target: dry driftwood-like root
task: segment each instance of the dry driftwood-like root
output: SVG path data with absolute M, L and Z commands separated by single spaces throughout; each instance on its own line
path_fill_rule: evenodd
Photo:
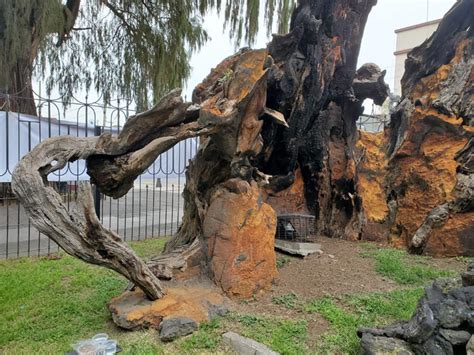
M 180 90 L 175 90 L 166 96 L 154 109 L 131 118 L 126 124 L 122 133 L 117 138 L 105 133 L 100 137 L 83 138 L 66 136 L 51 138 L 42 142 L 20 161 L 13 174 L 12 187 L 19 200 L 23 205 L 33 224 L 38 230 L 52 239 L 69 254 L 79 258 L 86 262 L 107 267 L 118 272 L 142 289 L 150 299 L 158 299 L 164 295 L 164 291 L 158 279 L 149 268 L 117 234 L 104 228 L 96 216 L 93 206 L 91 190 L 89 183 L 81 183 L 77 207 L 69 211 L 56 191 L 48 185 L 47 178 L 49 174 L 62 168 L 68 163 L 80 159 L 91 159 L 89 170 L 96 173 L 96 182 L 100 182 L 103 187 L 113 179 L 114 185 L 106 191 L 113 196 L 123 195 L 131 187 L 136 176 L 140 174 L 162 153 L 181 140 L 210 132 L 211 124 L 198 124 L 194 119 L 199 109 L 181 101 Z M 93 161 L 98 154 L 109 163 L 110 170 L 95 171 Z
M 38 230 L 51 238 L 68 253 L 90 263 L 108 267 L 120 273 L 145 292 L 150 299 L 158 299 L 165 294 L 158 278 L 169 279 L 175 269 L 185 270 L 187 260 L 201 250 L 198 239 L 181 249 L 173 250 L 145 264 L 121 239 L 118 235 L 104 228 L 95 214 L 89 184 L 81 184 L 77 210 L 68 211 L 57 192 L 47 184 L 47 175 L 64 167 L 67 163 L 81 159 L 87 160 L 88 173 L 93 183 L 105 194 L 117 198 L 124 195 L 133 185 L 134 180 L 162 153 L 168 150 L 181 140 L 198 136 L 207 136 L 232 127 L 238 127 L 243 116 L 254 107 L 248 103 L 259 101 L 258 111 L 263 111 L 265 95 L 265 75 L 249 80 L 247 72 L 243 70 L 240 74 L 236 73 L 225 85 L 227 92 L 221 86 L 208 93 L 210 99 L 200 104 L 184 103 L 181 97 L 181 90 L 174 90 L 167 95 L 152 109 L 129 118 L 121 133 L 116 137 L 106 133 L 98 137 L 85 138 L 64 136 L 49 139 L 41 143 L 21 160 L 13 174 L 12 188 L 28 214 L 33 224 Z M 243 150 L 258 141 L 258 130 L 262 124 L 248 120 L 241 144 Z M 265 59 L 266 50 L 258 52 L 260 58 Z M 253 64 L 263 68 L 263 61 Z
M 79 184 L 78 203 L 76 210 L 69 211 L 59 194 L 47 184 L 47 175 L 51 172 L 65 166 L 68 161 L 86 157 L 96 151 L 97 138 L 56 137 L 43 142 L 22 159 L 13 173 L 12 188 L 23 205 L 30 218 L 33 225 L 40 231 L 52 239 L 69 254 L 90 263 L 107 267 L 118 272 L 142 288 L 150 299 L 157 299 L 163 296 L 164 292 L 158 279 L 128 245 L 122 241 L 120 237 L 111 231 L 105 229 L 100 223 L 95 213 L 90 185 L 86 183 Z

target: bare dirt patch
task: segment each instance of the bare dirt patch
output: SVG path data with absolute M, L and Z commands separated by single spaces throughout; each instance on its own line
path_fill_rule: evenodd
M 276 316 L 291 319 L 306 319 L 308 323 L 309 344 L 310 348 L 318 342 L 319 337 L 330 325 L 318 313 L 308 314 L 302 311 L 300 307 L 288 307 L 288 304 L 277 304 L 273 299 L 293 293 L 300 305 L 311 300 L 327 296 L 336 300 L 345 295 L 389 291 L 404 287 L 392 280 L 379 274 L 375 270 L 375 259 L 361 255 L 363 251 L 362 243 L 322 237 L 318 237 L 316 242 L 321 244 L 322 255 L 313 254 L 305 258 L 294 257 L 285 254 L 277 253 L 277 258 L 286 258 L 284 265 L 279 271 L 279 276 L 272 288 L 271 291 L 251 301 L 235 303 L 234 309 L 240 313 L 255 314 L 265 316 Z M 442 269 L 461 271 L 466 268 L 466 261 L 455 258 L 446 259 L 426 258 L 420 259 L 424 264 Z M 377 247 L 387 247 L 387 245 L 372 244 Z
M 319 255 L 315 254 L 302 258 L 287 256 L 291 259 L 279 271 L 279 276 L 270 292 L 254 301 L 237 305 L 238 311 L 252 312 L 263 314 L 278 314 L 282 316 L 289 316 L 294 315 L 295 311 L 279 307 L 272 302 L 272 298 L 293 293 L 301 300 L 307 300 L 326 296 L 337 297 L 345 294 L 374 292 L 391 290 L 396 288 L 396 283 L 376 273 L 374 260 L 370 258 L 365 258 L 360 255 L 360 244 L 343 240 L 319 237 L 317 242 L 321 244 L 323 254 Z M 277 258 L 286 255 L 278 253 Z

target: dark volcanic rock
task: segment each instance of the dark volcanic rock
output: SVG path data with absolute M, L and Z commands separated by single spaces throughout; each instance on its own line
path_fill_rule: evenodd
M 470 270 L 465 272 L 461 275 L 462 277 L 463 286 L 474 286 L 474 270 Z
M 410 344 L 400 339 L 381 336 L 375 336 L 369 333 L 365 333 L 362 337 L 361 344 L 364 354 L 370 355 L 383 354 L 387 354 L 406 355 L 415 354 L 411 349 Z
M 466 351 L 467 355 L 474 355 L 474 334 L 470 339 L 466 347 Z
M 440 329 L 439 332 L 444 338 L 452 344 L 455 345 L 467 344 L 471 336 L 472 335 L 468 332 L 463 330 L 457 330 L 459 331 L 448 329 Z
M 407 341 L 415 343 L 420 343 L 427 340 L 431 336 L 435 330 L 438 323 L 434 316 L 433 312 L 429 306 L 425 303 L 419 306 L 415 314 L 412 318 L 406 325 L 404 335 Z
M 361 338 L 361 344 L 364 354 L 438 354 L 442 355 L 461 354 L 469 354 L 474 355 L 474 351 L 468 347 L 474 348 L 474 344 L 466 345 L 471 342 L 474 331 L 474 286 L 463 286 L 460 278 L 438 279 L 430 286 L 425 288 L 425 293 L 419 302 L 415 313 L 410 320 L 403 322 L 398 322 L 383 328 L 360 328 L 357 335 Z M 472 265 L 469 265 L 468 273 L 472 270 Z
M 191 334 L 198 329 L 198 325 L 193 319 L 185 317 L 177 317 L 175 318 L 165 319 L 161 322 L 160 327 L 160 339 L 163 341 L 171 341 L 177 338 Z

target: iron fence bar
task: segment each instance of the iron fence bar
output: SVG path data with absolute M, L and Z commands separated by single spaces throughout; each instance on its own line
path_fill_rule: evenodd
M 139 211 L 138 212 L 138 217 L 139 215 L 138 222 L 138 236 L 137 240 L 140 240 L 141 236 L 141 203 L 139 203 L 138 206 Z M 138 189 L 139 197 L 139 201 L 143 200 L 142 199 L 141 197 L 142 195 L 142 179 L 140 175 L 139 178 L 139 191 Z
M 50 97 L 47 102 L 48 112 L 48 138 L 51 138 L 51 106 Z M 47 254 L 50 255 L 50 238 L 48 238 L 47 244 L 48 252 Z
M 127 238 L 127 193 L 124 197 L 125 202 L 124 213 L 124 239 L 126 242 Z
M 132 186 L 132 212 L 131 225 L 132 223 L 131 230 L 131 239 L 133 242 L 134 232 L 134 222 L 135 218 L 134 213 L 135 196 L 135 188 L 136 187 Z
M 127 194 L 115 202 L 94 190 L 96 213 L 106 226 L 109 217 L 109 227 L 113 229 L 126 240 L 139 240 L 171 234 L 178 228 L 181 222 L 183 204 L 180 196 L 182 188 L 185 166 L 195 153 L 198 139 L 192 139 L 179 143 L 169 151 L 161 155 L 137 182 Z M 69 112 L 60 100 L 49 97 L 44 99 L 36 95 L 38 118 L 5 111 L 5 127 L 6 137 L 0 144 L 6 144 L 2 152 L 6 152 L 5 173 L 0 172 L 2 178 L 7 174 L 11 174 L 15 163 L 13 159 L 18 159 L 37 144 L 48 138 L 59 135 L 72 135 L 77 137 L 99 135 L 103 127 L 113 134 L 119 133 L 130 112 L 130 101 L 117 100 L 117 105 L 101 105 L 86 98 L 85 102 L 73 101 L 70 105 L 75 107 L 72 115 L 76 116 L 72 122 L 65 120 Z M 7 224 L 0 227 L 1 258 L 50 254 L 60 249 L 58 245 L 35 229 L 25 215 L 23 207 L 14 198 L 10 198 L 11 193 L 8 182 L 0 186 L 0 218 Z M 77 202 L 77 192 L 80 180 L 87 179 L 85 164 L 81 162 L 72 162 L 55 172 L 50 184 L 60 195 L 68 210 L 74 209 Z M 102 109 L 104 120 L 102 127 L 98 122 L 96 109 Z
M 95 184 L 94 191 L 94 201 L 95 211 L 98 218 L 100 219 L 101 211 L 101 205 L 100 201 L 101 199 L 101 195 L 99 187 L 96 185 Z M 96 136 L 100 136 L 101 134 L 101 127 L 96 125 L 94 127 L 94 135 Z
M 147 237 L 148 221 L 148 200 L 149 196 L 148 191 L 148 184 L 146 184 L 146 189 L 145 206 L 145 231 L 144 238 L 146 241 Z

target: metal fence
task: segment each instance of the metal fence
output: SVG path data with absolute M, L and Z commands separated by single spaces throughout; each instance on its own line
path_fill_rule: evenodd
M 374 133 L 382 132 L 389 122 L 389 115 L 376 115 L 370 114 L 372 115 L 362 114 L 359 118 L 356 123 L 358 129 L 361 130 Z
M 11 191 L 11 174 L 18 160 L 43 140 L 53 136 L 66 135 L 84 136 L 97 135 L 106 131 L 116 134 L 120 132 L 128 117 L 135 112 L 131 101 L 118 99 L 106 105 L 97 100 L 92 102 L 73 99 L 66 105 L 62 99 L 43 98 L 39 95 L 34 96 L 38 116 L 25 115 L 8 111 L 8 102 L 11 97 L 0 94 L 0 102 L 4 103 L 0 109 L 0 259 L 56 253 L 60 249 L 54 242 L 34 229 L 24 211 Z M 197 150 L 199 140 L 191 139 L 180 143 L 159 157 L 135 183 L 133 188 L 123 197 L 115 200 L 104 195 L 96 196 L 96 203 L 99 207 L 99 217 L 105 227 L 115 231 L 126 241 L 141 240 L 153 237 L 171 235 L 178 229 L 183 213 L 183 202 L 181 194 L 185 181 L 185 170 L 189 160 L 193 158 Z M 61 195 L 69 208 L 73 208 L 77 197 L 77 188 L 79 180 L 89 180 L 84 162 L 74 162 L 67 165 L 64 169 L 49 176 L 50 183 Z M 362 117 L 356 122 L 359 129 L 375 132 L 383 130 L 386 121 L 371 115 Z M 20 97 L 14 97 L 15 100 L 27 100 Z
M 59 248 L 54 242 L 34 229 L 24 211 L 11 191 L 11 174 L 18 160 L 40 142 L 52 136 L 64 135 L 85 136 L 96 135 L 106 131 L 116 134 L 120 132 L 127 118 L 134 113 L 132 102 L 125 100 L 116 100 L 111 104 L 106 105 L 98 102 L 81 101 L 74 99 L 67 105 L 60 99 L 42 98 L 36 94 L 35 100 L 38 116 L 32 116 L 8 111 L 8 97 L 0 95 L 0 99 L 7 103 L 0 112 L 0 259 L 27 256 L 47 255 L 58 252 Z M 181 194 L 185 181 L 185 169 L 190 159 L 195 155 L 198 145 L 198 139 L 191 139 L 180 143 L 159 157 L 135 183 L 133 188 L 123 197 L 116 200 L 100 194 L 99 209 L 99 216 L 104 226 L 118 233 L 125 241 L 142 240 L 153 237 L 171 235 L 178 229 L 183 213 L 183 202 Z M 68 208 L 74 208 L 77 195 L 77 188 L 79 181 L 88 179 L 84 162 L 70 163 L 63 169 L 49 176 L 50 183 L 61 195 Z

